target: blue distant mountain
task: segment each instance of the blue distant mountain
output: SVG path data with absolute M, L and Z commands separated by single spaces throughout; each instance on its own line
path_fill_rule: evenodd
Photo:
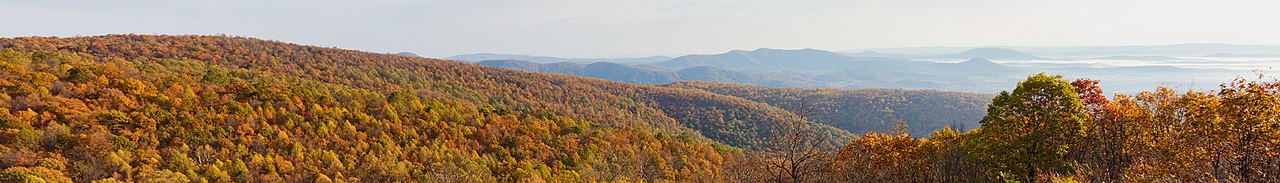
M 1001 60 L 1031 60 L 1044 59 L 1044 58 L 1019 51 L 1005 48 L 977 48 L 958 53 L 943 55 L 936 55 L 931 57 L 959 59 L 966 59 L 979 58 Z
M 665 61 L 671 59 L 670 57 L 660 56 L 655 56 L 632 58 L 565 58 L 542 56 L 519 55 L 513 54 L 476 53 L 478 54 L 470 54 L 458 55 L 445 58 L 444 59 L 471 62 L 475 62 L 489 60 L 516 60 L 540 63 L 557 63 L 561 62 L 580 63 L 610 62 L 617 63 L 633 64 L 640 63 L 651 63 Z
M 1193 57 L 1220 54 L 1219 57 L 1263 57 L 1280 55 L 1280 45 L 1247 45 L 1212 43 L 1187 43 L 1183 44 L 1153 45 L 1109 46 L 1075 46 L 1053 47 L 1002 46 L 998 48 L 1011 49 L 1037 56 L 1055 58 L 1092 58 L 1125 55 L 1136 55 L 1182 57 Z M 844 52 L 854 56 L 869 51 L 876 53 L 921 56 L 950 54 L 981 47 L 904 47 L 900 48 L 883 48 L 861 49 Z M 983 57 L 988 59 L 1001 60 L 994 57 Z M 895 57 L 899 58 L 915 58 L 913 57 Z M 1241 54 L 1236 55 L 1231 53 Z
M 956 64 L 956 65 L 965 69 L 981 69 L 985 70 L 998 69 L 1009 69 L 1011 68 L 991 61 L 984 58 L 974 58 L 967 61 L 961 62 Z
M 787 50 L 763 48 L 749 51 L 736 50 L 718 54 L 704 55 L 687 55 L 651 64 L 626 64 L 606 62 L 597 62 L 589 64 L 563 62 L 559 63 L 539 63 L 517 60 L 492 60 L 476 62 L 481 65 L 527 71 L 567 74 L 633 83 L 658 84 L 684 80 L 727 82 L 767 86 L 846 88 L 900 88 L 933 89 L 986 92 L 1000 84 L 998 81 L 1024 76 L 1025 71 L 980 58 L 958 63 L 939 63 L 897 58 L 875 57 L 854 57 L 824 50 L 810 49 Z
M 783 73 L 727 70 L 708 66 L 704 66 L 675 69 L 656 67 L 647 67 L 643 65 L 630 65 L 608 62 L 599 62 L 588 64 L 563 62 L 557 63 L 538 63 L 516 60 L 489 60 L 476 62 L 476 64 L 487 66 L 534 72 L 555 73 L 589 77 L 629 83 L 648 84 L 662 84 L 684 80 L 742 83 L 763 86 L 813 87 L 815 82 L 798 74 L 789 74 Z
M 396 55 L 406 56 L 415 57 L 422 57 L 418 55 L 411 52 L 398 52 L 400 53 L 396 53 Z
M 945 54 L 917 55 L 907 54 L 885 53 L 874 51 L 864 51 L 848 54 L 849 56 L 862 57 L 879 57 L 892 58 L 915 59 L 930 59 L 957 60 L 961 60 L 977 58 L 981 58 L 997 60 L 1034 60 L 1047 59 L 1042 57 L 1012 49 L 991 47 L 989 48 L 974 48 L 955 53 Z
M 1167 66 L 1122 66 L 1097 67 L 1098 60 L 1124 60 L 1190 62 L 1212 62 L 1212 60 L 1155 55 L 1060 58 L 1048 58 L 1008 48 L 971 48 L 949 53 L 925 55 L 896 54 L 877 51 L 864 51 L 848 55 L 819 49 L 779 49 L 761 48 L 753 50 L 735 50 L 717 54 L 686 55 L 662 61 L 634 64 L 607 62 L 573 63 L 569 62 L 541 63 L 518 60 L 500 60 L 482 61 L 477 64 L 527 71 L 568 74 L 632 83 L 659 84 L 685 80 L 728 82 L 766 86 L 838 88 L 886 88 L 931 89 L 988 93 L 999 92 L 999 88 L 1010 88 L 1026 75 L 1041 72 L 1061 73 L 1070 77 L 1089 77 L 1104 80 L 1104 85 L 1112 87 L 1110 91 L 1127 91 L 1150 90 L 1153 83 L 1161 83 L 1176 75 L 1176 80 L 1193 80 L 1204 86 L 1241 72 L 1200 68 L 1183 68 Z M 1147 77 L 1158 73 L 1165 77 Z M 1236 56 L 1223 54 L 1218 56 Z
M 736 50 L 724 53 L 711 55 L 688 55 L 675 58 L 668 61 L 658 63 L 654 65 L 671 68 L 680 68 L 702 66 L 710 66 L 729 69 L 790 70 L 803 71 L 821 71 L 842 70 L 854 68 L 896 68 L 911 65 L 928 63 L 896 58 L 870 57 L 853 57 L 829 51 L 812 49 L 787 50 L 762 48 L 752 51 Z

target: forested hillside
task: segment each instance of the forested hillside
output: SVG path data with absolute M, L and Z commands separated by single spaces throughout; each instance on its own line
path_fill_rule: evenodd
M 934 130 L 948 126 L 965 129 L 978 127 L 978 121 L 987 113 L 984 109 L 990 102 L 990 95 L 961 92 L 951 92 L 927 90 L 877 89 L 846 90 L 842 89 L 813 89 L 764 87 L 738 84 L 689 81 L 682 81 L 664 85 L 671 87 L 697 89 L 727 95 L 735 96 L 776 106 L 801 115 L 812 121 L 829 125 L 858 134 L 868 132 L 889 132 L 900 121 L 906 124 L 912 136 L 926 136 Z
M 1104 96 L 1098 80 L 1076 79 L 1042 73 L 1029 76 L 1012 89 L 993 96 L 951 92 L 880 89 L 867 90 L 793 89 L 701 82 L 678 82 L 666 85 L 629 84 L 557 74 L 542 74 L 486 67 L 468 63 L 300 45 L 238 37 L 208 36 L 111 35 L 67 38 L 38 37 L 0 38 L 0 182 L 635 182 L 1274 182 L 1280 175 L 1280 84 L 1266 76 L 1236 79 L 1211 92 L 1180 92 L 1165 88 L 1129 95 Z
M 1014 89 L 995 96 L 979 128 L 968 132 L 943 129 L 924 139 L 908 137 L 904 134 L 869 133 L 850 142 L 835 154 L 831 166 L 835 170 L 826 181 L 875 182 L 982 182 L 1012 181 L 1033 182 L 1275 182 L 1280 174 L 1280 150 L 1275 149 L 1280 143 L 1280 82 L 1268 77 L 1240 78 L 1212 92 L 1180 92 L 1164 88 L 1132 95 L 1118 94 L 1109 98 L 1104 96 L 1097 80 L 1078 79 L 1073 81 L 1041 73 L 1027 78 Z
M 684 180 L 715 179 L 721 154 L 711 144 L 688 137 L 602 123 L 576 120 L 550 113 L 520 113 L 448 99 L 420 97 L 402 92 L 384 93 L 292 77 L 239 69 L 211 69 L 201 62 L 186 60 L 129 61 L 117 59 L 100 62 L 69 54 L 4 50 L 0 54 L 3 63 L 4 93 L 0 95 L 0 119 L 4 124 L 2 132 L 5 176 L 33 175 L 47 181 L 116 179 L 140 181 L 187 180 L 270 182 L 277 181 L 417 181 L 508 181 L 534 179 L 563 180 L 665 179 Z
M 8 175 L 31 173 L 49 178 L 141 180 L 159 177 L 214 181 L 222 172 L 235 180 L 268 180 L 309 181 L 333 179 L 441 180 L 428 178 L 437 175 L 463 175 L 466 180 L 514 180 L 535 178 L 569 180 L 671 180 L 716 179 L 720 153 L 738 151 L 733 147 L 762 148 L 767 138 L 787 126 L 799 126 L 835 142 L 850 138 L 848 132 L 817 124 L 810 125 L 789 112 L 757 102 L 700 91 L 611 82 L 602 80 L 495 69 L 457 62 L 298 45 L 247 38 L 215 36 L 114 35 L 70 38 L 0 38 L 0 48 L 4 49 L 5 89 L 0 101 L 4 104 L 5 138 L 6 167 L 14 168 Z

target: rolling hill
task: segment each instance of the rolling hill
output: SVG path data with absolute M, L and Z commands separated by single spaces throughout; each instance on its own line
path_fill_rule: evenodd
M 472 62 L 476 62 L 490 60 L 519 60 L 540 63 L 558 63 L 562 62 L 579 63 L 588 64 L 586 63 L 605 62 L 624 63 L 629 64 L 652 63 L 664 61 L 671 59 L 670 57 L 660 56 L 654 56 L 631 58 L 565 58 L 542 56 L 538 56 L 511 54 L 479 53 L 474 54 L 468 54 L 452 56 L 443 59 L 452 60 Z
M 476 64 L 494 67 L 534 72 L 555 73 L 604 79 L 621 82 L 644 84 L 663 84 L 683 80 L 691 80 L 740 83 L 765 86 L 798 87 L 814 86 L 812 81 L 802 75 L 794 74 L 728 70 L 707 66 L 702 66 L 679 69 L 672 69 L 657 67 L 646 67 L 642 65 L 629 65 L 607 62 L 599 62 L 588 64 L 569 63 L 565 62 L 544 64 L 515 60 L 490 60 L 477 62 Z
M 1074 46 L 1052 47 L 1008 46 L 1001 46 L 1000 48 L 1012 49 L 1038 56 L 1058 58 L 1091 58 L 1124 55 L 1162 56 L 1183 57 L 1193 57 L 1204 56 L 1221 53 L 1243 53 L 1258 54 L 1250 56 L 1280 55 L 1280 46 L 1274 45 L 1252 45 L 1209 43 L 1186 43 L 1182 44 L 1148 45 L 1106 46 Z M 845 52 L 850 54 L 877 53 L 893 55 L 942 55 L 956 53 L 983 47 L 902 47 L 900 48 L 880 48 L 852 50 Z
M 450 180 L 466 181 L 567 180 L 616 180 L 620 179 L 673 180 L 715 179 L 720 155 L 739 148 L 756 149 L 785 123 L 810 123 L 808 130 L 836 143 L 846 141 L 852 136 L 847 131 L 804 121 L 788 111 L 763 103 L 698 90 L 623 83 L 563 75 L 522 72 L 451 61 L 301 45 L 239 37 L 211 36 L 112 35 L 70 38 L 30 37 L 1 39 L 4 84 L 2 120 L 24 122 L 5 126 L 6 148 L 32 152 L 5 166 L 33 167 L 82 180 L 97 180 L 105 177 L 164 176 L 226 175 L 236 180 L 265 181 L 316 181 L 324 179 L 365 180 L 423 180 L 434 175 L 467 175 Z M 73 165 L 65 168 L 36 165 L 35 161 Z M 230 180 L 215 177 L 198 178 L 206 180 Z M 616 167 L 651 167 L 651 171 L 635 168 Z M 53 136 L 41 139 L 40 133 Z
M 780 107 L 798 114 L 807 115 L 809 120 L 829 125 L 858 134 L 869 132 L 888 132 L 895 122 L 903 119 L 910 127 L 908 131 L 912 136 L 923 137 L 936 130 L 948 126 L 961 129 L 979 127 L 978 121 L 986 114 L 985 108 L 990 101 L 991 95 L 960 92 L 952 92 L 929 90 L 875 89 L 848 90 L 838 89 L 810 89 L 765 87 L 736 84 L 689 81 L 683 81 L 665 85 L 671 87 L 695 89 L 739 97 Z
M 422 57 L 414 53 L 410 52 L 398 52 L 400 53 L 396 53 L 396 55 L 406 56 L 415 57 Z
M 914 59 L 930 59 L 953 60 L 960 60 L 977 58 L 981 58 L 997 60 L 1037 60 L 1046 58 L 1008 48 L 988 47 L 982 48 L 974 48 L 954 53 L 944 54 L 919 55 L 891 53 L 884 53 L 871 50 L 856 52 L 848 54 L 849 56 L 860 57 L 878 57 L 891 58 Z
M 1002 60 L 1028 60 L 1043 59 L 1043 58 L 1016 50 L 1004 48 L 976 48 L 953 54 L 930 56 L 933 58 L 967 59 L 976 58 L 980 58 Z
M 689 55 L 654 64 L 626 64 L 599 62 L 590 64 L 568 63 L 538 63 L 516 60 L 496 60 L 476 62 L 481 65 L 526 71 L 564 74 L 605 79 L 614 81 L 643 84 L 662 84 L 686 80 L 736 83 L 763 86 L 786 87 L 861 89 L 876 88 L 932 89 L 977 92 L 996 92 L 995 88 L 1000 88 L 1011 84 L 998 81 L 1010 80 L 1031 72 L 1027 69 L 1010 67 L 981 58 L 959 63 L 941 63 L 877 57 L 851 57 L 828 51 L 812 49 L 792 50 L 770 49 L 759 49 L 751 51 L 738 50 L 714 55 Z
M 856 60 L 854 58 L 828 51 L 812 49 L 789 50 L 761 48 L 756 50 L 749 51 L 739 50 L 735 50 L 724 53 L 711 55 L 688 55 L 675 58 L 668 61 L 658 63 L 654 65 L 672 68 L 683 68 L 701 66 L 710 66 L 731 69 L 761 69 L 765 68 L 784 69 L 821 69 L 824 65 L 837 64 L 847 64 Z

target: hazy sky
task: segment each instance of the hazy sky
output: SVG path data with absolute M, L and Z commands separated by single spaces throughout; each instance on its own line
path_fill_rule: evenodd
M 1001 45 L 1039 46 L 1112 45 L 1192 43 L 1280 44 L 1280 0 L 1233 1 L 1229 0 L 813 0 L 649 0 L 643 1 L 621 0 L 456 0 L 399 1 L 395 0 L 320 0 L 298 1 L 269 0 L 189 1 L 150 0 L 89 1 L 49 0 L 0 0 L 0 36 L 65 36 L 125 33 L 167 34 L 217 34 L 240 35 L 305 44 L 382 52 L 411 51 L 424 56 L 439 57 L 478 52 L 527 54 L 572 57 L 628 56 L 657 54 L 716 53 L 734 49 L 777 48 L 813 48 L 833 50 L 880 47 L 925 46 L 978 46 Z

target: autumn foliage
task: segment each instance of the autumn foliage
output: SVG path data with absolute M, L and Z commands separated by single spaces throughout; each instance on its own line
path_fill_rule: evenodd
M 838 153 L 832 166 L 839 167 L 835 177 L 855 177 L 853 181 L 872 180 L 879 182 L 933 182 L 1054 181 L 1115 182 L 1273 182 L 1280 173 L 1280 131 L 1280 82 L 1260 76 L 1253 80 L 1241 78 L 1225 84 L 1214 93 L 1191 91 L 1182 93 L 1166 88 L 1134 95 L 1118 94 L 1109 99 L 1103 96 L 1097 80 L 1084 79 L 1068 82 L 1060 77 L 1037 74 L 1020 83 L 1017 89 L 996 96 L 981 127 L 968 132 L 959 132 L 944 128 L 928 138 L 921 139 L 872 133 L 857 138 L 849 143 Z
M 616 85 L 596 80 L 546 76 L 485 68 L 462 63 L 294 45 L 243 38 L 212 36 L 154 36 L 120 35 L 95 37 L 0 39 L 0 168 L 0 182 L 38 180 L 57 182 L 107 180 L 129 181 L 288 182 L 449 182 L 622 180 L 637 181 L 678 180 L 682 181 L 718 180 L 723 153 L 737 149 L 709 140 L 641 100 L 649 95 L 620 96 L 609 91 L 633 93 L 666 93 L 683 91 L 646 89 L 643 85 Z
M 1280 82 L 1265 77 L 1237 79 L 1209 92 L 1158 88 L 1152 91 L 1106 97 L 1097 80 L 1067 80 L 1057 75 L 1033 74 L 1011 91 L 992 96 L 938 91 L 802 89 L 770 88 L 718 83 L 682 82 L 659 86 L 615 83 L 604 80 L 488 68 L 467 63 L 300 45 L 238 37 L 206 36 L 111 35 L 68 38 L 33 37 L 0 39 L 0 182 L 613 182 L 987 182 L 1010 181 L 1153 182 L 1274 182 L 1280 176 Z M 956 127 L 974 123 L 977 128 Z

